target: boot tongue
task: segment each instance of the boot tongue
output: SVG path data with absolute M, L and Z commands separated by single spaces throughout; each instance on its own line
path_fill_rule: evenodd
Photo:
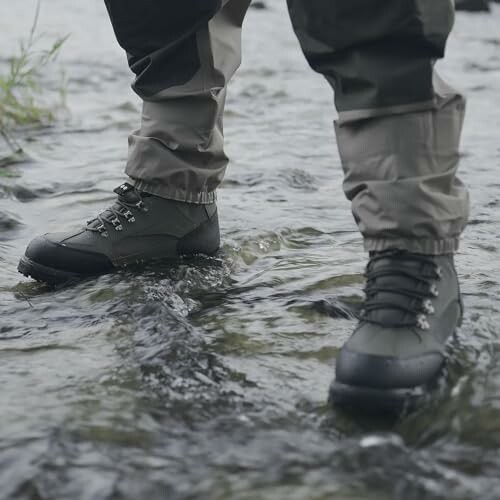
M 387 304 L 387 306 L 381 305 L 369 313 L 369 318 L 378 323 L 387 325 L 412 322 L 415 315 L 404 309 L 417 309 L 419 300 L 402 293 L 401 290 L 412 292 L 422 291 L 426 284 L 421 282 L 416 278 L 423 277 L 422 263 L 416 260 L 397 258 L 393 258 L 389 255 L 385 258 L 380 258 L 372 262 L 367 272 L 381 274 L 370 281 L 369 288 L 376 292 L 370 295 L 374 302 Z M 417 277 L 412 279 L 411 275 Z
M 404 309 L 415 308 L 415 299 L 408 297 L 400 292 L 401 289 L 408 290 L 415 289 L 415 281 L 402 276 L 394 275 L 396 276 L 385 276 L 376 279 L 376 287 L 384 288 L 384 291 L 378 291 L 375 296 L 375 301 L 387 304 L 389 306 L 382 306 L 371 313 L 374 320 L 383 324 L 391 324 L 405 322 L 409 320 L 411 314 Z

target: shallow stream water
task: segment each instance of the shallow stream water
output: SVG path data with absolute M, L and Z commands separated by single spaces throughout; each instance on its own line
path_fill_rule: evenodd
M 110 203 L 112 191 L 123 179 L 127 134 L 138 125 L 140 103 L 128 87 L 131 80 L 124 56 L 115 41 L 101 0 L 74 2 L 51 0 L 43 3 L 39 27 L 49 38 L 70 33 L 58 63 L 42 76 L 47 100 L 57 99 L 64 67 L 67 108 L 52 127 L 20 131 L 16 137 L 27 153 L 25 160 L 3 169 L 0 181 L 0 499 L 18 500 L 293 499 L 500 499 L 500 177 L 500 5 L 490 14 L 459 14 L 446 61 L 438 63 L 444 75 L 467 93 L 469 100 L 462 149 L 461 175 L 471 189 L 472 215 L 457 261 L 466 307 L 465 323 L 448 350 L 450 359 L 439 394 L 419 411 L 393 423 L 349 416 L 330 408 L 325 401 L 337 351 L 355 325 L 354 313 L 362 295 L 363 272 L 366 257 L 341 188 L 342 174 L 334 142 L 332 95 L 322 78 L 308 69 L 291 30 L 283 2 L 269 1 L 267 10 L 250 10 L 244 30 L 244 62 L 230 88 L 226 117 L 227 151 L 232 161 L 219 196 L 223 249 L 217 257 L 122 271 L 53 291 L 16 273 L 17 261 L 30 239 L 37 234 L 81 225 Z M 0 2 L 0 71 L 4 69 L 22 34 L 29 32 L 36 1 Z

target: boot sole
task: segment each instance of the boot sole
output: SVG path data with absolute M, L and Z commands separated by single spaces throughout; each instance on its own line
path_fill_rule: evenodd
M 367 387 L 344 384 L 335 381 L 330 387 L 329 394 L 329 402 L 345 410 L 360 413 L 374 415 L 384 415 L 395 416 L 415 410 L 420 404 L 428 393 L 429 389 L 422 386 L 409 389 L 378 389 Z
M 112 272 L 117 269 L 131 265 L 143 262 L 139 260 L 131 261 L 118 266 L 116 265 L 111 269 L 106 272 L 94 274 L 81 274 L 64 271 L 39 264 L 25 256 L 20 259 L 17 269 L 20 273 L 27 277 L 31 277 L 37 281 L 43 283 L 53 286 L 58 285 L 62 285 L 79 281 L 96 276 Z M 186 255 L 180 255 L 175 257 L 160 259 L 152 259 L 147 262 L 158 262 L 177 261 L 182 257 L 189 258 L 198 255 L 214 256 L 218 251 L 218 247 L 214 252 Z
M 27 277 L 31 277 L 37 281 L 52 285 L 63 284 L 68 282 L 80 280 L 89 276 L 85 275 L 59 270 L 42 265 L 35 262 L 23 255 L 20 260 L 17 269 L 20 273 Z

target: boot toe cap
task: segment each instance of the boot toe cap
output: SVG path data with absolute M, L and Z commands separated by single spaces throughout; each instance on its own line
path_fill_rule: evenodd
M 25 257 L 35 264 L 60 271 L 84 275 L 90 275 L 105 272 L 113 267 L 108 257 L 102 254 L 96 253 L 74 248 L 58 241 L 57 235 L 47 234 L 36 238 L 29 243 L 25 253 Z
M 425 385 L 435 379 L 441 368 L 445 357 L 439 352 L 429 352 L 410 357 L 397 357 L 374 355 L 350 350 L 343 347 L 338 356 L 336 366 L 336 381 L 345 384 L 376 389 L 411 389 Z

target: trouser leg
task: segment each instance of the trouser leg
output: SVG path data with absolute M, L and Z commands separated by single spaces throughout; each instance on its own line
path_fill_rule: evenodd
M 453 24 L 453 2 L 449 0 L 287 0 L 293 25 L 307 59 L 312 68 L 324 75 L 335 90 L 335 101 L 339 116 L 336 126 L 337 141 L 345 175 L 344 186 L 346 195 L 352 203 L 352 210 L 368 251 L 380 251 L 390 248 L 398 248 L 420 253 L 441 254 L 455 251 L 468 217 L 468 193 L 456 175 L 459 156 L 458 150 L 465 105 L 464 98 L 440 79 L 433 66 L 437 59 L 443 57 L 446 41 Z
M 129 156 L 125 172 L 135 180 L 137 188 L 163 197 L 196 203 L 212 203 L 215 199 L 215 191 L 222 180 L 228 161 L 223 149 L 223 113 L 227 83 L 240 64 L 241 52 L 241 26 L 250 0 L 186 0 L 182 2 L 166 0 L 105 0 L 118 41 L 127 52 L 130 67 L 137 77 L 132 87 L 143 100 L 143 111 L 140 129 L 129 137 Z

